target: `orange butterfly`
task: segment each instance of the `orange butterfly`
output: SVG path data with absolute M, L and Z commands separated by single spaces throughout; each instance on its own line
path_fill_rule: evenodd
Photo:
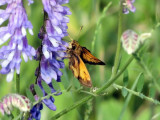
M 67 47 L 67 51 L 66 51 L 68 55 L 69 61 L 69 67 L 72 71 L 75 77 L 79 80 L 81 84 L 87 87 L 92 87 L 92 83 L 89 72 L 88 71 L 84 63 L 86 63 L 94 65 L 105 65 L 105 63 L 100 60 L 91 54 L 91 53 L 87 48 L 80 46 L 80 45 L 77 41 L 73 40 L 72 40 L 69 45 L 69 47 Z

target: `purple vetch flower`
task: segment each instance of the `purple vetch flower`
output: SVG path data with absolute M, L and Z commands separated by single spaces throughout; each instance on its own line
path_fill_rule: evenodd
M 43 88 L 41 84 L 42 80 L 46 82 L 51 89 L 51 92 L 54 93 L 57 91 L 53 89 L 52 82 L 53 79 L 59 82 L 62 75 L 62 73 L 60 70 L 60 69 L 65 67 L 64 66 L 63 60 L 66 54 L 65 53 L 66 47 L 64 47 L 69 45 L 61 39 L 66 36 L 67 36 L 67 28 L 68 30 L 67 23 L 69 22 L 69 18 L 65 16 L 71 14 L 68 7 L 62 6 L 62 4 L 68 3 L 69 0 L 42 0 L 42 1 L 44 8 L 45 13 L 49 14 L 48 15 L 48 19 L 45 20 L 45 26 L 40 30 L 39 37 L 42 41 L 42 46 L 39 48 L 38 49 L 36 53 L 35 59 L 40 61 L 40 65 L 37 69 L 36 72 L 35 76 L 36 75 L 38 79 L 36 84 L 39 85 L 39 86 L 43 92 L 44 96 L 48 95 L 47 94 Z M 51 95 L 51 97 L 42 101 L 48 108 L 52 110 L 56 110 L 56 106 L 54 104 L 54 99 Z M 32 112 L 38 110 L 36 109 L 32 109 L 34 110 L 30 113 L 32 114 Z M 60 93 L 56 95 L 60 95 L 62 93 Z
M 67 23 L 69 22 L 69 18 L 65 15 L 70 15 L 71 13 L 69 10 L 69 8 L 65 6 L 62 6 L 62 4 L 68 3 L 69 0 L 42 0 L 44 8 L 44 11 L 48 14 L 48 18 L 50 18 L 44 22 L 46 22 L 45 30 L 46 28 L 46 33 L 40 33 L 42 37 L 43 35 L 42 46 L 42 51 L 43 55 L 41 61 L 41 76 L 44 81 L 48 84 L 54 79 L 58 81 L 60 81 L 60 78 L 62 74 L 60 70 L 59 69 L 64 67 L 64 63 L 62 61 L 65 55 L 65 53 L 61 51 L 63 51 L 67 49 L 63 46 L 65 46 L 69 45 L 61 39 L 65 36 L 67 36 L 67 28 L 68 30 Z
M 124 0 L 125 2 L 123 4 L 123 12 L 124 14 L 128 14 L 130 9 L 131 12 L 135 12 L 136 10 L 137 9 L 133 6 L 133 2 L 134 4 L 135 0 Z
M 7 4 L 7 5 L 6 9 L 0 9 L 0 25 L 5 21 L 8 19 L 8 25 L 3 27 L 0 27 L 0 45 L 4 43 L 9 39 L 10 39 L 8 46 L 3 46 L 0 50 L 0 57 L 1 61 L 0 66 L 1 64 L 2 68 L 0 72 L 2 74 L 8 74 L 7 77 L 7 81 L 11 81 L 13 78 L 14 71 L 16 70 L 17 74 L 21 73 L 20 72 L 21 54 L 23 57 L 25 62 L 27 62 L 29 57 L 30 61 L 35 54 L 35 51 L 33 47 L 29 46 L 27 41 L 26 34 L 26 30 L 27 28 L 29 32 L 32 36 L 33 35 L 32 28 L 33 28 L 31 23 L 32 22 L 28 21 L 27 15 L 22 3 L 22 0 L 0 0 L 0 6 L 3 5 Z M 28 0 L 30 1 L 32 0 Z

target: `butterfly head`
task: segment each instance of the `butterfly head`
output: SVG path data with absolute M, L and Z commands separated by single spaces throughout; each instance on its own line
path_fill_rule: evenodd
M 75 40 L 74 40 L 69 43 L 69 47 L 68 48 L 72 50 L 76 50 L 79 45 L 79 43 Z

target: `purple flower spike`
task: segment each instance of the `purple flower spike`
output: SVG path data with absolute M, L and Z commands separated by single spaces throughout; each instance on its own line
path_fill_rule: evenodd
M 4 43 L 10 39 L 8 46 L 3 46 L 0 50 L 0 58 L 2 61 L 0 64 L 2 67 L 1 71 L 0 72 L 2 74 L 8 74 L 7 76 L 7 80 L 8 82 L 12 80 L 13 78 L 14 71 L 16 70 L 17 74 L 21 73 L 20 72 L 20 64 L 22 60 L 21 61 L 21 56 L 23 56 L 25 62 L 27 62 L 29 57 L 30 61 L 35 54 L 35 50 L 33 47 L 29 46 L 27 41 L 26 34 L 26 32 L 27 28 L 29 32 L 32 36 L 33 35 L 32 28 L 33 28 L 31 23 L 32 22 L 28 21 L 27 15 L 22 3 L 22 0 L 12 0 L 14 1 L 6 0 L 1 0 L 0 2 L 0 6 L 3 5 L 7 4 L 7 6 L 5 10 L 0 9 L 0 26 L 4 21 L 9 20 L 8 25 L 4 27 L 0 27 L 0 45 Z M 32 2 L 32 0 L 28 0 L 30 1 L 31 4 Z
M 135 0 L 125 0 L 125 2 L 123 4 L 123 12 L 124 14 L 128 14 L 130 9 L 131 12 L 135 12 L 136 10 L 137 9 L 133 6 L 133 2 L 134 4 Z
M 69 2 L 69 0 L 42 0 L 42 1 L 44 8 L 45 13 L 49 14 L 48 15 L 48 19 L 45 20 L 45 26 L 43 27 L 42 28 L 39 33 L 38 36 L 42 41 L 42 45 L 39 49 L 38 47 L 36 54 L 35 59 L 40 61 L 40 65 L 37 69 L 35 73 L 38 79 L 37 78 L 37 83 L 43 92 L 43 95 L 46 96 L 47 94 L 43 88 L 41 84 L 42 81 L 45 81 L 47 83 L 51 90 L 51 93 L 55 93 L 56 91 L 52 85 L 52 80 L 57 80 L 55 81 L 60 82 L 62 74 L 63 73 L 59 70 L 65 67 L 64 66 L 63 60 L 66 55 L 64 51 L 66 50 L 66 46 L 68 46 L 68 44 L 61 39 L 66 36 L 67 36 L 67 28 L 68 30 L 67 23 L 69 22 L 69 18 L 65 16 L 71 14 L 68 7 L 63 6 L 61 5 Z M 42 101 L 48 108 L 55 111 L 56 110 L 56 106 L 54 104 L 54 99 L 51 95 L 51 97 Z M 37 109 L 34 109 L 34 107 L 32 112 L 31 110 L 31 114 L 37 111 Z M 62 93 L 59 93 L 55 95 L 59 95 Z M 38 115 L 40 113 L 38 110 Z M 40 71 L 40 75 L 39 73 Z
M 65 56 L 65 53 L 61 51 L 67 50 L 65 49 L 67 48 L 63 46 L 68 46 L 68 44 L 61 39 L 65 36 L 67 36 L 67 28 L 68 30 L 67 23 L 69 22 L 69 18 L 65 16 L 68 15 L 72 14 L 71 13 L 69 10 L 69 8 L 65 6 L 63 6 L 61 5 L 69 2 L 69 0 L 59 0 L 61 1 L 55 0 L 42 0 L 45 12 L 48 14 L 49 19 L 47 20 L 46 21 L 46 27 L 45 25 L 46 32 L 45 34 L 41 33 L 38 35 L 43 36 L 42 47 L 42 51 L 43 55 L 41 61 L 41 76 L 44 81 L 48 84 L 51 83 L 52 79 L 54 79 L 58 81 L 60 81 L 60 78 L 62 74 L 60 70 L 59 69 L 64 67 L 64 63 L 62 61 Z

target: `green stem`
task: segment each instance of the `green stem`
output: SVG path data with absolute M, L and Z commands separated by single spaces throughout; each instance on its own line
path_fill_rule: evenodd
M 77 107 L 85 103 L 87 103 L 85 102 L 93 98 L 95 96 L 92 95 L 90 95 L 82 99 L 70 106 L 58 113 L 54 116 L 49 119 L 51 120 L 56 119 L 67 113 Z M 110 86 L 113 85 L 111 84 L 117 80 L 117 79 L 125 70 L 132 61 L 134 58 L 132 55 L 131 57 L 122 68 L 120 71 L 121 72 L 116 73 L 118 74 L 112 78 L 110 78 L 110 80 L 95 92 L 95 94 L 99 94 L 105 90 Z
M 92 52 L 93 52 L 95 45 L 96 39 L 97 41 L 98 32 L 100 28 L 102 20 L 105 18 L 106 14 L 107 11 L 110 6 L 111 6 L 112 2 L 109 2 L 105 8 L 104 7 L 103 11 L 96 24 L 96 27 L 93 40 L 92 43 Z
M 160 105 L 160 102 L 159 101 L 152 98 L 146 96 L 139 92 L 134 91 L 123 86 L 122 86 L 115 84 L 114 85 L 116 88 L 120 89 L 124 88 L 126 90 L 130 93 L 141 98 L 149 101 L 155 103 L 153 104 L 157 104 Z
M 20 74 L 16 74 L 16 92 L 19 93 L 20 93 Z
M 132 61 L 134 58 L 132 55 L 129 60 L 127 62 L 122 68 L 120 71 L 121 72 L 116 73 L 118 74 L 113 77 L 114 78 L 111 77 L 106 84 L 103 85 L 105 86 L 103 86 L 96 91 L 95 93 L 98 94 L 100 93 L 114 83 L 121 74 L 125 71 L 128 66 Z
M 56 95 L 64 91 L 59 92 L 57 91 L 58 92 L 48 94 L 47 96 L 41 97 L 37 102 L 36 100 L 33 104 L 33 106 L 41 102 L 42 100 L 47 99 L 51 96 Z
M 122 1 L 120 4 L 119 16 L 119 20 L 117 21 L 119 21 L 118 26 L 118 36 L 117 47 L 115 59 L 114 64 L 112 75 L 113 78 L 117 73 L 120 62 L 120 57 L 121 45 L 121 41 L 122 27 Z
M 20 74 L 17 74 L 16 72 L 16 92 L 19 93 L 20 93 Z M 17 112 L 17 116 L 20 114 L 18 110 Z M 23 117 L 21 115 L 18 117 Z M 18 118 L 15 120 L 19 120 L 19 118 Z

